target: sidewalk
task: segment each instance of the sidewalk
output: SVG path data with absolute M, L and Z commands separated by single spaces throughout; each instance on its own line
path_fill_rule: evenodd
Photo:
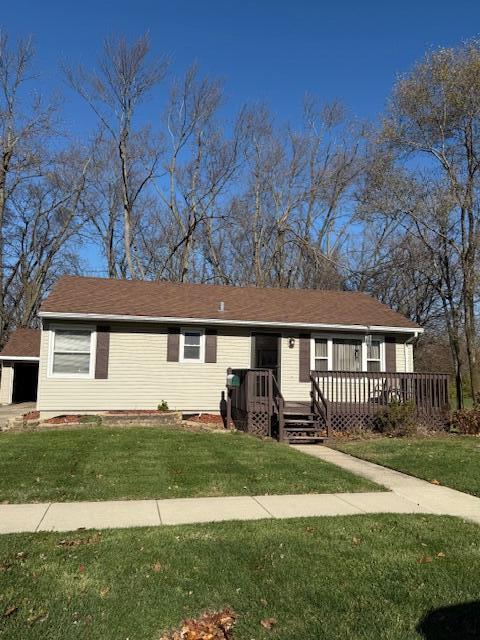
M 338 466 L 350 472 L 368 479 L 389 489 L 393 495 L 415 503 L 420 507 L 430 513 L 457 516 L 480 524 L 480 498 L 446 487 L 432 484 L 424 480 L 366 461 L 354 457 L 339 451 L 323 446 L 297 445 L 293 447 L 302 452 Z M 369 496 L 375 496 L 371 492 Z
M 154 526 L 234 520 L 248 520 L 318 516 L 335 516 L 372 513 L 424 513 L 457 516 L 480 524 L 480 499 L 417 479 L 321 446 L 311 445 L 297 445 L 296 449 L 337 465 L 354 473 L 368 478 L 391 490 L 386 492 L 286 495 L 248 496 L 147 500 L 0 505 L 0 534 L 23 532 L 52 531 L 72 531 L 82 528 L 119 528 L 141 526 Z

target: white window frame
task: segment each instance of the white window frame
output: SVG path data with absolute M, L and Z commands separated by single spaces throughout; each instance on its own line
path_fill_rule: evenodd
M 52 325 L 49 329 L 49 345 L 48 360 L 47 377 L 59 379 L 93 379 L 95 375 L 96 347 L 96 325 L 87 325 L 77 324 L 75 325 Z M 86 330 L 90 331 L 90 350 L 89 373 L 54 373 L 53 369 L 54 359 L 55 333 L 59 330 L 67 331 L 70 330 Z
M 321 334 L 316 334 L 312 336 L 312 349 L 311 347 L 312 357 L 311 370 L 315 370 L 315 361 L 319 359 L 327 360 L 327 371 L 331 370 L 333 358 L 333 345 L 331 337 L 327 335 Z M 318 358 L 315 355 L 315 340 L 318 339 L 326 340 L 327 344 L 327 356 Z
M 315 370 L 315 338 L 327 340 L 327 346 L 328 366 L 327 371 L 333 371 L 333 339 L 350 339 L 361 340 L 362 344 L 362 352 L 361 356 L 362 364 L 362 372 L 367 372 L 368 360 L 375 361 L 379 361 L 376 359 L 367 359 L 367 336 L 364 334 L 350 334 L 336 333 L 332 334 L 320 333 L 315 333 L 311 335 L 310 366 L 311 370 Z M 383 335 L 371 335 L 372 339 L 380 341 L 380 372 L 385 372 L 386 368 L 385 353 L 385 339 Z
M 180 331 L 180 345 L 179 362 L 183 363 L 196 364 L 203 364 L 205 361 L 205 329 L 201 328 L 193 327 L 182 327 Z M 200 337 L 200 350 L 199 359 L 184 358 L 185 337 L 185 333 L 198 333 Z
M 380 358 L 368 358 L 368 346 L 367 337 L 365 337 L 365 345 L 364 349 L 365 355 L 365 371 L 368 371 L 368 362 L 380 362 L 380 367 L 379 372 L 386 372 L 385 346 L 385 341 L 384 336 L 371 335 L 369 339 L 379 342 L 380 352 Z

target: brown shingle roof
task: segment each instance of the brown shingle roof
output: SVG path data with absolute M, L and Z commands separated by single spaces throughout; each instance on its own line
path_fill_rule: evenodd
M 0 360 L 3 356 L 14 357 L 39 357 L 40 351 L 40 330 L 28 328 L 20 328 L 12 332 L 6 344 L 0 354 Z
M 356 292 L 240 287 L 204 284 L 179 284 L 166 282 L 133 281 L 69 276 L 64 276 L 57 283 L 40 308 L 43 312 L 183 318 L 240 321 L 313 324 L 371 325 L 410 328 L 419 328 L 416 324 L 366 294 Z M 224 312 L 219 310 L 220 302 L 224 302 Z

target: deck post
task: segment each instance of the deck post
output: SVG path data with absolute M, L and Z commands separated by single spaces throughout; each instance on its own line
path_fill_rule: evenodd
M 285 434 L 284 429 L 285 425 L 284 408 L 284 400 L 281 396 L 278 400 L 279 413 L 278 417 L 279 431 L 278 437 L 280 442 L 285 441 Z
M 231 413 L 232 406 L 231 408 L 231 389 L 227 387 L 227 392 L 226 413 L 226 428 L 228 429 L 230 428 L 232 411 Z M 231 374 L 232 374 L 232 368 L 229 367 L 227 370 L 227 376 Z

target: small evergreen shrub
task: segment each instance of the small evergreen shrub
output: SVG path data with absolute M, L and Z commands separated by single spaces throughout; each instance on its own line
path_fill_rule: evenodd
M 169 411 L 169 407 L 167 401 L 165 400 L 161 400 L 157 407 L 158 411 L 162 411 L 165 412 Z
M 480 407 L 475 407 L 470 409 L 464 409 L 453 411 L 450 425 L 452 431 L 467 435 L 480 435 Z
M 416 434 L 417 430 L 417 417 L 414 404 L 409 402 L 402 403 L 397 401 L 392 401 L 385 409 L 378 414 L 376 421 L 376 428 L 375 430 L 383 434 L 398 437 L 411 436 Z

